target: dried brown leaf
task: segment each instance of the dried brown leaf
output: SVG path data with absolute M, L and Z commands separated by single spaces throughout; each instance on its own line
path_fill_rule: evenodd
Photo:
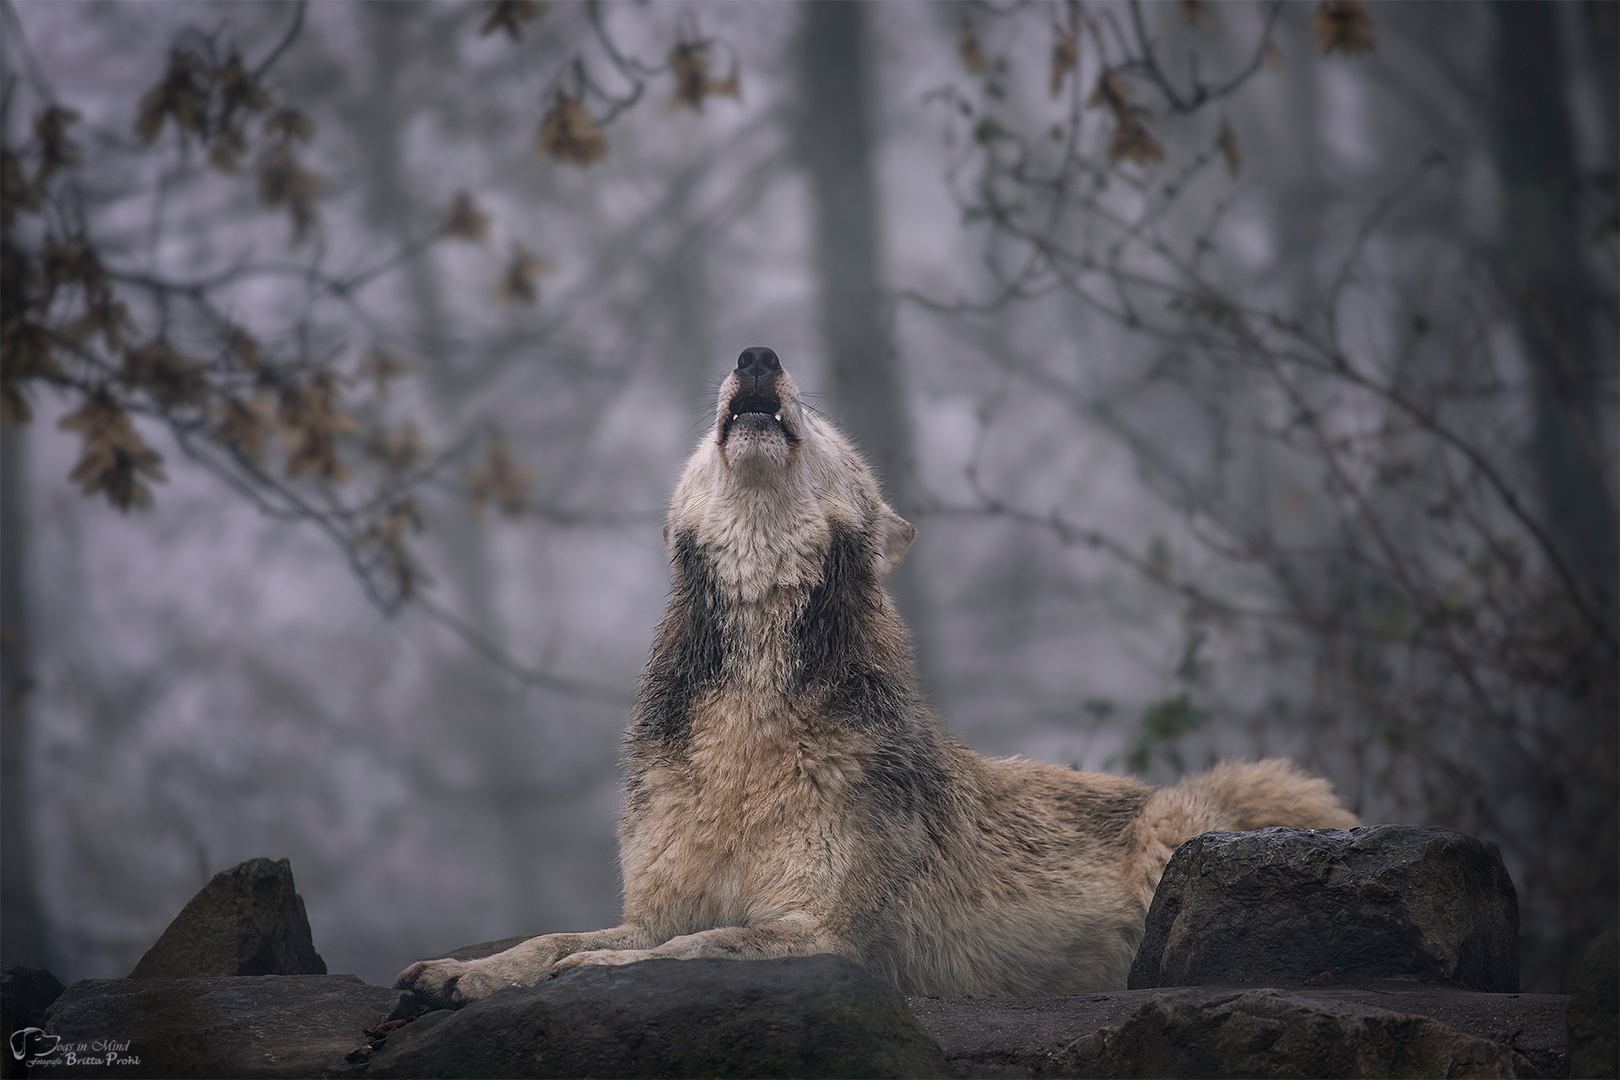
M 514 41 L 520 39 L 522 25 L 540 16 L 546 10 L 546 4 L 537 0 L 489 0 L 486 4 L 487 17 L 479 32 L 480 36 L 487 36 L 498 29 L 503 31 Z
M 31 405 L 21 392 L 19 387 L 8 382 L 0 382 L 0 427 L 10 430 L 31 422 L 33 417 Z
M 1140 164 L 1163 160 L 1165 156 L 1163 147 L 1146 128 L 1134 113 L 1116 113 L 1116 125 L 1107 152 L 1108 161 L 1116 164 L 1122 161 L 1131 161 Z
M 142 96 L 138 106 L 138 111 L 134 130 L 144 143 L 151 144 L 160 134 L 166 113 L 164 88 L 161 84 Z
M 372 380 L 379 394 L 385 394 L 393 381 L 410 373 L 412 369 L 408 361 L 392 351 L 380 345 L 373 345 L 360 361 L 357 372 L 360 377 Z
M 401 600 L 410 599 L 419 583 L 426 584 L 430 581 L 409 555 L 404 543 L 407 533 L 421 533 L 423 527 L 422 518 L 413 501 L 405 500 L 388 507 L 369 528 L 356 539 L 355 546 L 360 552 L 375 546 L 381 549 L 385 570 L 394 581 Z
M 711 97 L 725 97 L 741 102 L 742 96 L 739 71 L 735 68 L 726 78 L 717 80 L 710 80 L 707 86 L 707 94 Z
M 82 164 L 82 154 L 79 146 L 67 136 L 67 127 L 80 119 L 80 113 L 70 108 L 52 105 L 46 108 L 35 119 L 34 128 L 39 144 L 41 158 L 34 181 L 35 188 L 41 188 L 53 173 L 60 169 L 72 168 Z
M 40 259 L 43 282 L 48 290 L 60 285 L 80 284 L 89 296 L 98 296 L 106 293 L 108 289 L 104 271 L 97 250 L 82 238 L 61 240 L 48 235 L 40 250 Z
M 588 167 L 603 157 L 607 147 L 605 136 L 586 110 L 566 94 L 559 94 L 557 103 L 543 119 L 535 151 L 536 156 L 551 156 L 561 161 Z
M 161 410 L 170 411 L 179 407 L 200 405 L 208 399 L 211 389 L 205 375 L 205 366 L 187 359 L 174 350 L 168 342 L 160 338 L 126 352 L 119 378 L 133 389 L 143 391 Z
M 710 42 L 678 43 L 670 52 L 668 59 L 677 83 L 671 107 L 689 107 L 701 112 L 705 98 L 719 96 L 741 100 L 739 72 L 736 65 L 725 79 L 715 79 L 710 76 Z
M 1276 71 L 1281 69 L 1284 65 L 1284 57 L 1281 51 L 1273 44 L 1268 44 L 1265 54 L 1265 63 L 1268 70 Z
M 296 139 L 306 143 L 313 139 L 316 130 L 314 122 L 296 109 L 281 109 L 266 119 L 263 129 L 266 134 L 280 134 L 287 140 Z
M 26 181 L 21 159 L 9 149 L 0 148 L 0 224 L 7 228 L 12 227 L 18 211 L 35 212 L 40 205 L 39 192 Z
M 289 452 L 285 472 L 289 479 L 306 474 L 335 483 L 345 483 L 350 477 L 349 471 L 336 455 L 336 437 L 359 432 L 360 426 L 354 417 L 335 408 L 333 402 L 335 392 L 330 375 L 324 371 L 307 383 L 294 383 L 283 390 L 278 415 L 283 442 Z
M 212 433 L 214 440 L 236 450 L 256 465 L 262 465 L 267 457 L 269 439 L 276 429 L 273 405 L 264 396 L 257 395 L 249 399 L 222 398 L 215 410 L 217 422 Z
M 1068 75 L 1077 68 L 1079 56 L 1079 46 L 1076 36 L 1061 26 L 1054 26 L 1055 38 L 1050 68 L 1049 89 L 1050 97 L 1055 100 L 1061 93 Z
M 245 331 L 240 328 L 232 328 L 229 338 L 229 344 L 232 351 L 243 367 L 251 369 L 259 367 L 261 362 L 261 355 L 257 342 Z
M 676 83 L 672 104 L 677 107 L 684 106 L 701 111 L 704 99 L 709 89 L 709 42 L 679 43 L 670 51 L 668 59 L 674 74 Z
M 447 238 L 463 239 L 474 242 L 483 242 L 489 234 L 490 219 L 474 202 L 467 192 L 458 192 L 450 210 L 441 224 L 440 233 Z
M 1335 50 L 1352 57 L 1374 49 L 1376 42 L 1376 28 L 1363 5 L 1356 0 L 1323 0 L 1313 13 L 1311 23 L 1319 53 L 1325 55 Z
M 286 206 L 293 226 L 293 234 L 289 242 L 289 247 L 297 247 L 319 230 L 319 218 L 315 203 L 320 191 L 320 177 L 303 169 L 293 154 L 290 142 L 282 142 L 261 166 L 259 177 L 259 197 L 269 207 Z
M 112 300 L 109 294 L 94 294 L 84 312 L 65 326 L 62 331 L 63 337 L 74 342 L 82 341 L 93 333 L 100 332 L 108 351 L 116 353 L 122 351 L 124 344 L 124 331 L 134 329 L 125 305 L 120 301 Z
M 484 457 L 469 478 L 473 515 L 480 516 L 486 502 L 492 501 L 510 516 L 521 512 L 529 488 L 533 481 L 533 474 L 512 457 L 501 436 L 497 435 L 492 438 Z
M 425 456 L 427 447 L 415 425 L 408 423 L 394 429 L 374 431 L 368 437 L 366 444 L 367 452 L 386 469 L 396 473 L 404 471 Z
M 1199 0 L 1180 0 L 1178 7 L 1178 19 L 1182 24 L 1201 30 L 1209 30 L 1213 28 L 1214 22 L 1214 15 L 1209 5 Z
M 978 42 L 970 26 L 964 25 L 958 36 L 956 44 L 957 52 L 964 69 L 971 75 L 980 75 L 986 70 L 986 63 Z
M 518 301 L 527 304 L 533 304 L 538 298 L 538 278 L 552 272 L 552 266 L 544 260 L 533 255 L 519 244 L 514 249 L 513 257 L 503 274 L 496 298 L 498 302 Z
M 102 492 L 113 506 L 126 512 L 131 506 L 149 508 L 154 500 L 151 491 L 141 476 L 156 482 L 166 481 L 159 454 L 146 445 L 121 405 L 103 389 L 90 395 L 80 408 L 58 422 L 61 429 L 81 432 L 83 440 L 80 458 L 68 478 L 79 485 L 87 496 Z
M 414 501 L 406 500 L 391 506 L 381 514 L 375 523 L 356 540 L 356 546 L 362 550 L 373 544 L 379 544 L 385 547 L 397 547 L 408 533 L 420 533 L 422 529 L 422 520 Z
M 1216 144 L 1226 162 L 1231 176 L 1235 178 L 1241 173 L 1242 159 L 1234 134 L 1224 121 Z
M 61 372 L 52 354 L 55 343 L 50 331 L 44 326 L 30 321 L 24 312 L 7 311 L 0 327 L 0 421 L 9 429 L 32 420 L 32 409 L 24 393 L 27 382 L 37 378 L 57 378 Z
M 1129 83 L 1119 71 L 1111 68 L 1104 71 L 1086 102 L 1088 108 L 1106 107 L 1118 112 L 1127 107 L 1133 92 Z
M 269 94 L 254 80 L 244 67 L 238 54 L 233 53 L 219 73 L 222 98 L 222 111 L 225 117 L 229 117 L 239 109 L 245 108 L 250 111 L 262 111 L 273 104 Z
M 173 49 L 170 55 L 169 65 L 162 80 L 142 97 L 139 103 L 135 130 L 146 143 L 152 143 L 158 136 L 166 119 L 172 117 L 181 132 L 201 133 L 206 114 L 206 91 L 198 80 L 205 67 L 196 56 L 184 49 Z

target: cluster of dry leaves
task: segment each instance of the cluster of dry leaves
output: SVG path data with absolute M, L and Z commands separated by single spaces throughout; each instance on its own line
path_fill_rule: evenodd
M 257 170 L 259 197 L 269 208 L 286 207 L 293 227 L 291 243 L 294 248 L 318 232 L 319 220 L 314 205 L 320 189 L 320 179 L 303 166 L 297 155 L 298 143 L 308 144 L 316 130 L 310 118 L 292 108 L 273 109 L 276 104 L 256 73 L 248 71 L 239 54 L 232 51 L 222 63 L 214 63 L 194 49 L 178 45 L 171 50 L 165 75 L 140 100 L 134 130 L 148 146 L 156 142 L 171 120 L 182 140 L 193 139 L 205 150 L 208 163 L 223 173 L 237 174 L 251 153 L 249 115 L 270 111 L 259 130 L 269 143 L 261 148 Z
M 1109 162 L 1131 161 L 1140 164 L 1163 160 L 1165 156 L 1163 147 L 1147 128 L 1146 123 L 1154 118 L 1150 110 L 1131 102 L 1132 87 L 1120 72 L 1114 69 L 1106 69 L 1099 78 L 1095 88 L 1087 100 L 1087 108 L 1108 108 L 1114 120 L 1114 127 L 1106 153 Z
M 345 384 L 369 386 L 379 401 L 411 365 L 381 345 L 370 348 L 349 380 L 328 363 L 278 358 L 240 325 L 215 326 L 184 349 L 170 337 L 167 321 L 152 311 L 155 330 L 141 331 L 81 214 L 63 212 L 72 198 L 57 179 L 85 163 L 85 154 L 68 132 L 80 116 L 71 109 L 52 104 L 36 116 L 31 140 L 0 146 L 0 422 L 10 427 L 31 422 L 36 388 L 49 385 L 75 402 L 59 425 L 81 437 L 81 450 L 69 476 L 88 495 L 101 495 L 121 511 L 153 505 L 153 484 L 166 481 L 162 455 L 146 442 L 137 417 L 207 437 L 239 463 L 250 484 L 307 480 L 337 486 L 352 481 L 356 451 L 385 477 L 376 510 L 362 512 L 349 540 L 355 553 L 378 561 L 404 599 L 426 578 L 405 549 L 406 538 L 422 530 L 422 514 L 406 493 L 429 450 L 414 424 L 368 428 L 341 400 Z M 146 148 L 155 148 L 171 121 L 180 138 L 203 148 L 210 167 L 236 175 L 255 154 L 259 199 L 291 214 L 294 246 L 318 232 L 319 180 L 300 163 L 300 150 L 314 138 L 315 124 L 301 112 L 277 104 L 234 51 L 223 63 L 209 64 L 195 49 L 171 49 L 163 77 L 138 103 L 134 129 Z M 533 477 L 496 435 L 468 476 L 473 513 L 492 503 L 509 515 L 521 512 Z M 482 242 L 490 233 L 490 218 L 465 192 L 456 197 L 436 232 L 442 238 Z M 533 301 L 547 264 L 518 246 L 501 284 L 501 298 Z M 494 4 L 486 30 L 515 27 L 539 14 L 539 4 Z M 264 113 L 259 147 L 250 146 L 249 117 Z M 271 457 L 280 451 L 280 481 L 274 479 Z
M 222 315 L 197 326 L 171 324 L 163 300 L 178 290 L 211 305 L 215 299 L 149 275 L 109 272 L 101 249 L 60 175 L 85 165 L 85 152 L 69 134 L 80 114 L 53 103 L 35 117 L 31 140 L 0 146 L 0 417 L 7 427 L 31 422 L 37 389 L 48 385 L 71 403 L 60 425 L 83 440 L 70 480 L 123 511 L 153 505 L 153 485 L 166 481 L 162 457 L 142 432 L 167 426 L 191 453 L 201 444 L 224 451 L 236 482 L 317 517 L 336 507 L 335 529 L 357 564 L 389 575 L 403 600 L 427 579 L 406 548 L 425 520 L 411 492 L 450 458 L 435 460 L 416 424 L 361 420 L 379 413 L 357 389 L 380 405 L 411 364 L 391 350 L 374 344 L 348 377 L 329 360 L 312 361 L 301 344 L 254 336 Z M 302 29 L 305 8 L 299 6 L 285 39 L 255 66 L 216 35 L 182 34 L 168 52 L 159 78 L 135 104 L 132 128 L 146 152 L 173 147 L 222 176 L 251 178 L 258 202 L 289 219 L 294 250 L 321 237 L 321 180 L 305 161 L 317 128 L 310 116 L 273 95 L 265 74 Z M 717 42 L 701 38 L 694 25 L 685 28 L 661 68 L 625 62 L 610 41 L 604 52 L 636 89 L 627 99 L 608 98 L 586 77 L 583 60 L 573 60 L 573 87 L 552 89 L 535 148 L 535 154 L 587 168 L 606 156 L 606 121 L 640 99 L 643 76 L 667 73 L 673 81 L 671 107 L 701 111 L 710 97 L 741 99 L 740 66 L 732 51 L 724 76 L 716 75 Z M 508 515 L 521 513 L 534 478 L 498 434 L 489 437 L 466 479 L 473 514 L 491 505 Z M 534 304 L 550 264 L 515 242 L 495 290 L 497 302 Z M 485 0 L 480 35 L 503 34 L 515 43 L 547 9 L 539 0 Z M 431 238 L 487 243 L 492 221 L 467 193 L 459 193 Z M 374 492 L 348 505 L 332 491 L 316 503 L 296 494 L 290 484 L 345 485 L 362 469 L 378 482 Z M 422 247 L 413 243 L 393 266 Z
M 1110 165 L 1127 161 L 1142 165 L 1165 159 L 1164 147 L 1146 126 L 1154 119 L 1150 110 L 1132 101 L 1134 89 L 1126 77 L 1132 64 L 1105 66 L 1085 104 L 1088 108 L 1107 109 L 1114 123 L 1105 154 Z M 1324 55 L 1335 52 L 1355 57 L 1376 47 L 1375 25 L 1359 0 L 1321 0 L 1313 12 L 1311 22 L 1318 52 Z M 1078 70 L 1081 54 L 1078 9 L 1071 6 L 1071 25 L 1054 24 L 1048 79 L 1049 98 L 1060 98 L 1070 77 Z M 956 43 L 957 56 L 968 75 L 981 76 L 989 69 L 982 48 L 971 26 L 964 24 Z M 1177 11 L 1179 23 L 1200 31 L 1212 31 L 1216 24 L 1215 9 L 1203 0 L 1179 0 Z M 1241 156 L 1231 128 L 1223 123 L 1216 146 L 1234 177 L 1241 170 Z M 1264 65 L 1271 70 L 1282 68 L 1282 53 L 1268 41 L 1264 51 Z M 1101 33 L 1092 27 L 1099 53 L 1106 55 Z
M 589 84 L 583 76 L 583 60 L 575 59 L 578 86 L 572 94 L 559 88 L 551 94 L 552 105 L 543 116 L 533 155 L 588 168 L 606 156 L 607 141 L 601 125 L 581 101 Z M 701 111 L 708 97 L 727 97 L 741 102 L 740 66 L 734 54 L 727 76 L 716 79 L 711 72 L 714 41 L 698 39 L 678 41 L 667 54 L 666 65 L 675 82 L 671 105 Z M 486 0 L 486 18 L 480 32 L 485 36 L 499 29 L 514 41 L 521 39 L 524 25 L 544 13 L 545 5 L 534 0 Z M 623 68 L 620 73 L 628 76 L 639 85 L 639 77 Z M 522 289 L 508 290 L 521 298 Z

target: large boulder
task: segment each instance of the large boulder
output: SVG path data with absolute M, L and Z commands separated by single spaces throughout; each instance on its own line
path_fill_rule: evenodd
M 378 1029 L 399 1006 L 402 992 L 370 985 L 351 975 L 305 976 L 238 978 L 84 980 L 71 985 L 49 1009 L 43 1027 L 56 1042 L 50 1069 L 40 1068 L 36 1074 L 57 1077 L 216 1077 L 269 1078 L 361 1076 L 364 1056 L 355 1054 L 368 1028 Z
M 1469 1036 L 1428 1017 L 1397 1013 L 1356 1003 L 1312 1001 L 1281 990 L 1232 991 L 1208 998 L 1155 995 L 1144 1001 L 1122 1023 L 1084 1035 L 1054 1057 L 1049 1075 L 1069 1077 L 1241 1078 L 1300 1077 L 1527 1077 L 1535 1074 L 1529 1061 L 1505 1045 Z
M 1189 840 L 1176 850 L 1157 888 L 1127 984 L 1131 989 L 1194 985 L 1291 986 L 1351 983 L 1387 979 L 1414 980 L 1483 991 L 1512 993 L 1518 991 L 1518 907 L 1515 889 L 1495 845 L 1453 830 L 1403 825 L 1382 825 L 1345 831 L 1274 828 L 1242 833 L 1209 833 Z
M 1567 1010 L 1569 1076 L 1573 1078 L 1620 1078 L 1620 935 L 1610 930 L 1589 943 L 1578 966 Z
M 215 875 L 187 904 L 130 973 L 130 978 L 187 978 L 219 976 L 302 975 L 327 973 L 325 963 L 315 950 L 303 901 L 296 893 L 289 861 L 255 858 Z
M 587 966 L 536 987 L 507 987 L 460 1010 L 431 1012 L 391 1033 L 371 1055 L 366 1077 L 571 1077 L 575 1076 L 934 1077 L 948 1075 L 944 1056 L 894 991 L 880 985 L 860 966 L 842 957 L 826 955 L 757 961 L 655 960 L 617 967 Z

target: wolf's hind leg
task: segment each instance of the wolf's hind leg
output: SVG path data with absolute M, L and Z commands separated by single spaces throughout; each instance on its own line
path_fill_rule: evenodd
M 465 961 L 450 959 L 418 961 L 401 972 L 394 984 L 397 989 L 412 991 L 434 1008 L 457 1008 L 484 997 L 507 985 L 533 985 L 557 973 L 557 960 L 581 951 L 645 948 L 657 942 L 643 927 L 627 923 L 615 928 L 587 933 L 552 934 L 531 938 L 503 952 L 477 960 Z
M 807 914 L 791 914 L 766 922 L 749 926 L 723 927 L 675 937 L 653 948 L 605 949 L 576 952 L 557 961 L 552 970 L 557 973 L 576 967 L 594 965 L 621 965 L 649 959 L 695 959 L 699 958 L 760 959 L 833 953 L 854 957 L 854 949 Z

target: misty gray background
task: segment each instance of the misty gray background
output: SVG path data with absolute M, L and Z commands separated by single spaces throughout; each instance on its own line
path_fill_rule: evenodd
M 587 170 L 531 154 L 547 86 L 576 52 L 593 58 L 582 6 L 556 3 L 516 41 L 479 33 L 480 5 L 319 3 L 267 81 L 319 125 L 306 159 L 323 180 L 324 265 L 365 266 L 435 224 L 457 191 L 469 191 L 493 220 L 486 244 L 439 244 L 365 288 L 366 321 L 339 312 L 335 356 L 359 399 L 358 358 L 379 341 L 409 358 L 414 373 L 365 401 L 371 415 L 415 423 L 433 448 L 496 429 L 535 478 L 524 513 L 471 515 L 458 472 L 423 493 L 425 593 L 523 666 L 576 681 L 569 689 L 514 676 L 411 603 L 389 616 L 370 603 L 341 554 L 308 522 L 270 520 L 142 421 L 169 474 L 151 511 L 124 514 L 68 484 L 79 440 L 56 426 L 70 399 L 40 394 L 36 421 L 7 443 L 21 517 L 32 690 L 5 722 L 25 725 L 26 834 L 44 935 L 29 951 L 64 979 L 122 976 L 210 875 L 251 856 L 289 857 L 327 968 L 384 983 L 409 961 L 476 941 L 616 923 L 618 740 L 668 581 L 659 524 L 682 462 L 710 423 L 714 388 L 743 347 L 767 344 L 835 422 L 892 393 L 893 411 L 854 422 L 918 536 L 896 586 L 917 640 L 925 690 L 950 727 L 977 750 L 1122 772 L 1143 711 L 1194 683 L 1206 722 L 1172 747 L 1189 770 L 1223 757 L 1290 756 L 1330 779 L 1364 820 L 1480 826 L 1450 800 L 1385 774 L 1399 748 L 1349 739 L 1316 708 L 1325 674 L 1299 631 L 1278 624 L 1206 624 L 1136 568 L 1038 525 L 1052 511 L 1238 596 L 1264 597 L 1268 584 L 1206 552 L 1163 480 L 1213 453 L 1208 418 L 1146 379 L 1162 350 L 1061 291 L 980 311 L 937 309 L 993 296 L 992 243 L 952 197 L 966 131 L 937 90 L 974 90 L 956 46 L 967 21 L 989 57 L 1007 59 L 1005 111 L 1036 127 L 1063 110 L 1047 98 L 1051 14 L 1018 19 L 969 5 L 884 3 L 860 11 L 864 78 L 817 65 L 819 44 L 802 4 L 606 4 L 603 16 L 623 50 L 659 64 L 677 34 L 694 25 L 739 62 L 743 98 L 674 110 L 666 77 L 606 127 L 607 157 Z M 1377 50 L 1357 58 L 1315 53 L 1307 4 L 1285 5 L 1275 35 L 1284 60 L 1209 111 L 1154 119 L 1169 160 L 1121 170 L 1162 182 L 1229 124 L 1244 157 L 1240 174 L 1210 169 L 1187 194 L 1186 231 L 1223 203 L 1219 274 L 1259 306 L 1284 305 L 1326 283 L 1380 199 L 1431 152 L 1446 155 L 1445 177 L 1414 194 L 1369 248 L 1370 265 L 1391 270 L 1347 316 L 1352 341 L 1395 334 L 1380 298 L 1454 283 L 1505 212 L 1488 131 L 1498 15 L 1484 4 L 1376 5 Z M 6 66 L 34 65 L 76 110 L 87 155 L 130 143 L 135 103 L 161 76 L 169 44 L 185 28 L 226 35 L 261 56 L 286 28 L 292 7 L 273 3 L 49 3 L 13 2 Z M 250 184 L 200 183 L 168 201 L 154 227 L 157 156 L 127 153 L 91 179 L 95 219 L 127 264 L 185 279 L 243 255 L 288 262 L 285 219 L 258 206 Z M 874 304 L 840 316 L 823 171 L 837 154 L 867 155 Z M 1575 148 L 1583 165 L 1613 167 L 1615 104 L 1576 4 L 1554 10 Z M 1325 532 L 1308 471 L 1258 457 L 1231 482 L 1278 536 Z M 1261 10 L 1220 4 L 1213 33 L 1179 25 L 1173 4 L 1146 6 L 1176 71 L 1194 45 L 1211 71 L 1246 56 Z M 238 317 L 268 340 L 298 301 L 298 287 L 268 280 L 235 293 Z M 496 302 L 514 243 L 551 263 L 534 306 Z M 1480 744 L 1471 788 L 1516 767 L 1512 751 Z M 889 382 L 856 390 L 834 367 L 864 347 L 860 362 Z M 1546 914 L 1509 845 L 1528 929 Z M 857 123 L 866 141 L 827 149 L 827 131 Z M 1147 778 L 1172 781 L 1176 761 L 1153 753 Z

